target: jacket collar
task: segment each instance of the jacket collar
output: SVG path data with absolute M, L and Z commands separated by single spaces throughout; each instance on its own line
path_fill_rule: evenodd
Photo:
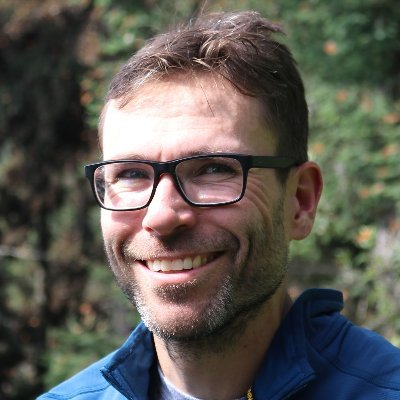
M 311 289 L 304 292 L 293 304 L 273 340 L 263 363 L 256 377 L 253 390 L 256 399 L 285 399 L 305 386 L 315 378 L 315 372 L 308 361 L 307 350 L 307 336 L 310 331 L 312 319 L 334 312 L 338 312 L 344 307 L 341 293 L 333 290 L 321 289 Z M 151 334 L 141 322 L 124 344 L 114 355 L 111 360 L 102 370 L 103 376 L 120 392 L 127 398 L 133 400 L 142 400 L 147 398 L 151 367 L 155 359 L 154 346 Z
M 286 399 L 304 387 L 315 378 L 315 372 L 308 361 L 307 348 L 307 336 L 311 329 L 312 319 L 330 313 L 340 311 L 343 306 L 342 294 L 337 291 L 325 289 L 309 289 L 298 298 L 292 306 L 277 332 L 273 340 L 262 365 L 256 377 L 253 389 L 256 399 Z
M 153 340 L 151 332 L 147 329 L 143 323 L 140 323 L 124 344 L 114 355 L 108 364 L 103 367 L 101 371 L 105 379 L 128 399 L 133 400 L 140 400 L 147 399 L 151 368 L 155 357 Z

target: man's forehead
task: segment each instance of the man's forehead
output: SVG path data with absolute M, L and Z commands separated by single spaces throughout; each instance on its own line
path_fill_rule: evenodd
M 268 129 L 264 111 L 261 102 L 257 98 L 241 94 L 231 83 L 221 76 L 212 73 L 194 74 L 184 74 L 176 74 L 172 76 L 149 82 L 143 85 L 135 92 L 129 98 L 110 100 L 103 111 L 100 136 L 105 124 L 110 128 L 110 121 L 114 124 L 126 118 L 134 117 L 142 121 L 146 119 L 157 119 L 164 118 L 166 123 L 175 118 L 195 118 L 201 114 L 211 119 L 218 119 L 223 123 L 243 123 L 247 117 L 248 123 L 253 123 Z
M 229 93 L 229 98 L 234 98 L 237 96 L 242 96 L 233 85 L 229 83 L 226 79 L 213 73 L 193 74 L 185 73 L 164 77 L 160 79 L 150 81 L 144 84 L 137 90 L 124 98 L 122 103 L 120 99 L 110 101 L 110 106 L 130 112 L 140 109 L 140 111 L 146 111 L 146 108 L 163 107 L 166 103 L 170 103 L 179 92 L 180 100 L 196 108 L 201 107 L 207 107 L 212 113 L 212 107 L 216 105 L 219 101 L 226 101 L 226 94 Z M 190 111 L 186 109 L 185 112 Z
M 102 148 L 108 153 L 109 147 L 116 148 L 116 140 L 120 142 L 135 139 L 135 145 L 139 146 L 149 140 L 170 144 L 174 140 L 182 146 L 188 147 L 209 144 L 211 140 L 217 151 L 235 152 L 240 145 L 224 149 L 224 140 L 240 142 L 250 141 L 251 134 L 260 145 L 269 135 L 263 115 L 261 104 L 256 98 L 243 95 L 231 84 L 223 78 L 216 77 L 211 74 L 205 74 L 201 76 L 175 76 L 145 84 L 135 94 L 131 96 L 130 101 L 122 106 L 119 100 L 110 100 L 105 111 L 103 145 L 108 149 Z M 276 142 L 269 137 L 269 144 Z M 136 136 L 139 131 L 140 137 Z M 147 135 L 148 139 L 142 137 Z

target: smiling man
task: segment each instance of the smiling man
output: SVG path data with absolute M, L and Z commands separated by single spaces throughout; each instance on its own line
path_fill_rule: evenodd
M 138 309 L 143 321 L 121 348 L 46 394 L 42 399 L 203 399 L 222 400 L 245 399 L 400 399 L 400 358 L 398 350 L 376 334 L 354 326 L 341 315 L 342 301 L 340 293 L 330 290 L 309 290 L 293 303 L 287 291 L 287 268 L 290 241 L 304 239 L 311 231 L 322 188 L 320 168 L 307 158 L 308 117 L 302 82 L 288 49 L 273 37 L 280 29 L 254 12 L 205 14 L 184 28 L 155 37 L 126 63 L 111 84 L 101 118 L 100 132 L 104 161 L 86 166 L 86 173 L 97 201 L 102 208 L 101 225 L 109 263 L 119 285 L 129 299 Z

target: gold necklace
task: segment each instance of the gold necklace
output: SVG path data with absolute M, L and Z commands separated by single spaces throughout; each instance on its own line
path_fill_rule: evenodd
M 249 388 L 247 392 L 247 400 L 254 400 L 254 399 L 251 388 Z

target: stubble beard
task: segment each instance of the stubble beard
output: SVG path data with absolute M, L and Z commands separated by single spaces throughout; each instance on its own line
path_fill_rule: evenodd
M 154 310 L 148 305 L 141 286 L 128 273 L 135 258 L 131 250 L 123 246 L 124 266 L 119 266 L 110 245 L 106 245 L 106 250 L 111 268 L 114 273 L 117 283 L 130 301 L 137 309 L 144 323 L 148 329 L 164 341 L 172 352 L 176 351 L 181 354 L 182 347 L 191 349 L 190 356 L 198 357 L 202 352 L 223 352 L 225 348 L 230 346 L 244 330 L 248 321 L 254 318 L 263 304 L 269 300 L 281 285 L 286 276 L 288 261 L 288 244 L 285 238 L 283 219 L 283 205 L 280 201 L 273 214 L 272 229 L 262 225 L 248 227 L 249 246 L 244 253 L 237 251 L 235 259 L 231 260 L 232 266 L 226 269 L 230 271 L 214 293 L 209 296 L 208 302 L 202 311 L 188 321 L 179 316 L 167 324 L 160 324 L 156 314 L 161 310 Z M 196 280 L 184 283 L 153 289 L 153 293 L 163 300 L 178 304 L 185 299 L 196 285 Z M 230 248 L 235 247 L 239 250 L 239 244 L 235 238 L 228 234 L 223 238 L 218 238 L 213 241 L 230 242 Z M 176 243 L 191 240 L 185 239 L 176 239 Z

